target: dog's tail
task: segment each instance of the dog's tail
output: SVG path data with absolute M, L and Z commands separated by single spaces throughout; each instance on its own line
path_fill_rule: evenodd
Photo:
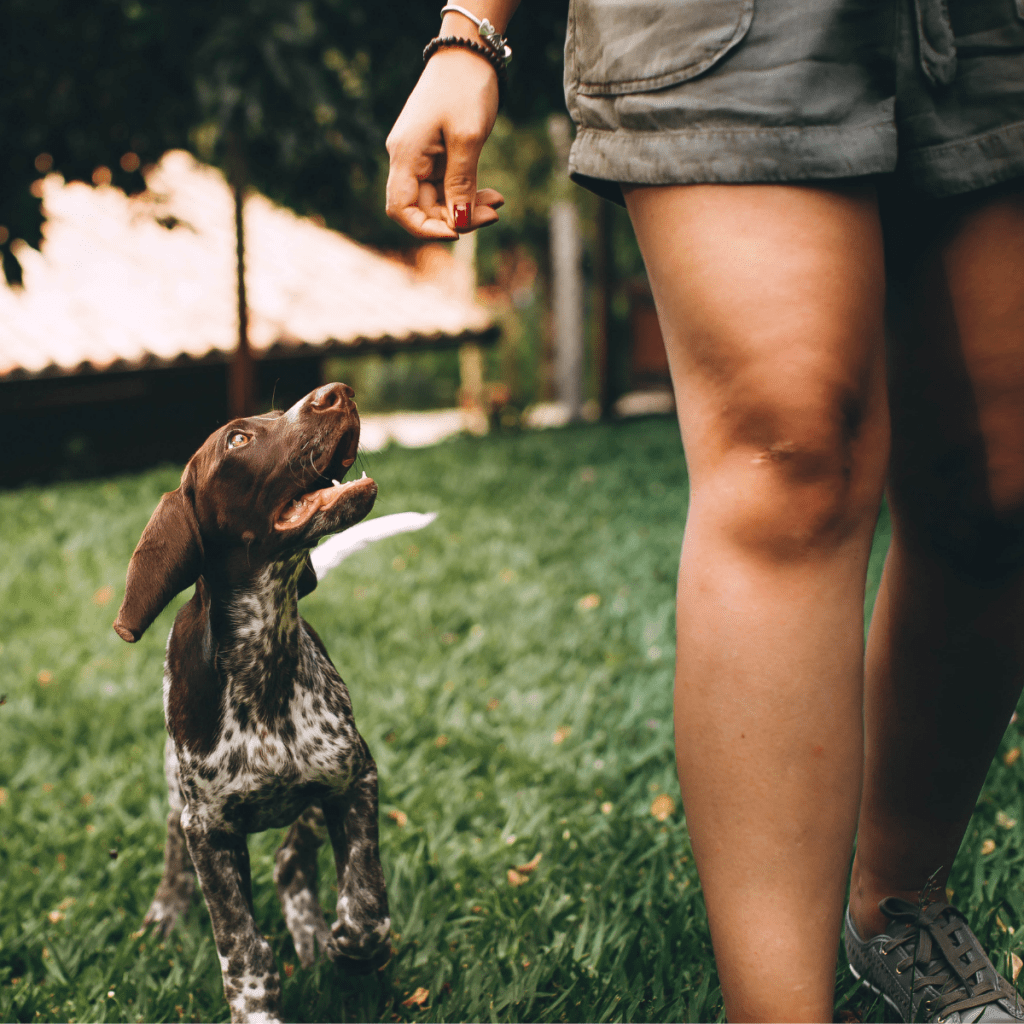
M 322 580 L 326 574 L 351 555 L 361 551 L 372 543 L 398 534 L 423 529 L 437 518 L 438 512 L 425 513 L 405 512 L 380 517 L 360 523 L 341 533 L 328 538 L 311 552 L 311 560 L 318 580 Z

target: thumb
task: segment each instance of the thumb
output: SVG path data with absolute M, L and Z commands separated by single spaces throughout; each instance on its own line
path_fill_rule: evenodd
M 446 135 L 446 165 L 444 181 L 444 194 L 451 227 L 457 231 L 469 231 L 473 223 L 473 208 L 477 191 L 477 172 L 478 162 L 485 138 L 474 134 L 470 135 Z

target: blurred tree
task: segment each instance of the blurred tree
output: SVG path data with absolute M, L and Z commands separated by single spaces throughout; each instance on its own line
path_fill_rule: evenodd
M 0 130 L 4 143 L 0 165 L 0 220 L 10 237 L 20 236 L 34 244 L 39 238 L 39 208 L 30 190 L 32 179 L 52 169 L 71 179 L 113 181 L 133 192 L 143 187 L 139 169 L 174 145 L 192 149 L 201 158 L 220 164 L 245 162 L 252 182 L 284 199 L 319 193 L 326 205 L 345 205 L 352 169 L 371 162 L 378 141 L 358 52 L 345 54 L 335 40 L 355 37 L 352 4 L 327 0 L 249 0 L 247 4 L 171 2 L 167 0 L 4 0 L 6 27 L 0 49 Z
M 408 244 L 382 215 L 383 139 L 422 69 L 420 50 L 438 28 L 438 4 L 403 2 L 400 8 L 387 8 L 368 0 L 250 0 L 246 2 L 175 0 L 0 0 L 0 253 L 8 280 L 20 281 L 20 270 L 8 244 L 15 237 L 38 245 L 41 219 L 32 181 L 52 169 L 66 178 L 110 182 L 133 192 L 143 187 L 140 169 L 171 147 L 184 147 L 302 213 L 313 214 L 365 241 Z M 561 56 L 568 0 L 528 6 L 513 22 L 514 59 L 510 73 L 508 112 L 514 120 L 536 119 L 561 106 Z

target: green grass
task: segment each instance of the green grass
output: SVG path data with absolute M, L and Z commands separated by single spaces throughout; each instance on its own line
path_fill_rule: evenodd
M 394 921 L 396 956 L 380 977 L 351 980 L 326 965 L 300 970 L 272 889 L 272 856 L 280 831 L 251 838 L 257 920 L 284 968 L 284 1013 L 289 1020 L 720 1020 L 721 998 L 674 772 L 670 718 L 674 580 L 687 498 L 687 479 L 674 423 L 648 422 L 461 440 L 423 451 L 391 450 L 365 459 L 381 490 L 376 513 L 440 510 L 440 519 L 424 532 L 381 542 L 337 568 L 302 605 L 350 686 L 358 723 L 380 765 L 383 856 Z M 0 705 L 0 1020 L 227 1020 L 208 917 L 200 904 L 165 944 L 135 934 L 160 876 L 166 807 L 160 684 L 164 642 L 180 597 L 136 646 L 125 645 L 111 630 L 129 554 L 161 492 L 177 485 L 178 469 L 171 467 L 139 476 L 0 493 Z M 994 955 L 1024 946 L 1007 928 L 1024 926 L 1024 903 L 1014 885 L 1024 857 L 1020 769 L 996 761 L 953 884 Z M 863 1016 L 874 1011 L 841 975 L 840 1003 Z M 511 886 L 507 871 L 541 853 L 543 859 L 523 885 Z M 325 848 L 321 865 L 322 901 L 332 907 L 333 868 Z M 882 523 L 872 564 L 872 595 L 887 537 Z M 675 805 L 663 822 L 650 809 L 659 794 Z M 430 990 L 425 1007 L 401 1005 L 419 986 Z M 996 840 L 996 853 L 975 856 L 987 838 Z

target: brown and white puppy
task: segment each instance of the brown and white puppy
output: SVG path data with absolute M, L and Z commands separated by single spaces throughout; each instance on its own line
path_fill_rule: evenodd
M 371 478 L 340 482 L 356 458 L 359 417 L 348 385 L 331 383 L 312 392 L 286 412 L 233 420 L 210 436 L 186 466 L 178 489 L 164 495 L 143 533 L 129 564 L 126 594 L 113 628 L 128 642 L 135 642 L 174 595 L 194 583 L 194 596 L 177 614 L 167 646 L 163 694 L 168 735 L 165 764 L 171 802 L 163 878 L 144 921 L 167 933 L 190 903 L 196 873 L 209 909 L 232 1021 L 278 1020 L 280 983 L 271 949 L 253 919 L 247 834 L 273 827 L 292 826 L 276 857 L 275 881 L 298 956 L 305 966 L 314 962 L 317 945 L 336 962 L 358 970 L 373 970 L 389 958 L 390 917 L 378 851 L 377 768 L 354 723 L 349 694 L 315 631 L 298 615 L 298 599 L 317 585 L 308 554 L 320 538 L 358 523 L 372 509 L 378 488 Z M 333 846 L 338 879 L 337 919 L 329 929 L 317 897 L 317 852 L 325 831 Z

